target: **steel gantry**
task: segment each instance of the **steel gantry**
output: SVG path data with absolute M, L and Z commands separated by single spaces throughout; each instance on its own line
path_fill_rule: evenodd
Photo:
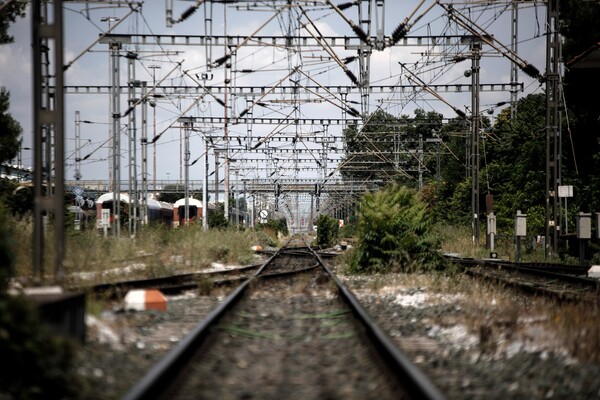
M 361 0 L 343 5 L 328 1 L 311 1 L 223 2 L 225 27 L 222 35 L 213 33 L 213 1 L 195 2 L 179 18 L 173 14 L 173 0 L 167 0 L 167 26 L 177 26 L 202 6 L 204 11 L 204 35 L 114 33 L 117 23 L 103 33 L 84 53 L 99 43 L 107 45 L 110 81 L 108 85 L 64 86 L 61 74 L 44 71 L 43 60 L 39 67 L 41 76 L 35 84 L 48 99 L 40 101 L 44 107 L 62 109 L 62 96 L 78 94 L 107 95 L 110 100 L 110 186 L 114 194 L 113 225 L 115 236 L 119 235 L 121 176 L 121 150 L 120 137 L 123 119 L 127 117 L 129 183 L 128 190 L 138 199 L 137 147 L 141 147 L 141 193 L 140 221 L 147 217 L 145 206 L 148 194 L 147 145 L 156 143 L 166 130 L 156 133 L 156 106 L 153 137 L 149 142 L 147 135 L 147 105 L 162 99 L 191 100 L 191 106 L 177 108 L 175 120 L 182 121 L 185 134 L 185 182 L 193 185 L 188 169 L 193 165 L 189 155 L 194 150 L 189 141 L 200 129 L 215 131 L 201 134 L 205 149 L 205 175 L 202 184 L 206 199 L 208 191 L 209 148 L 215 160 L 214 193 L 216 200 L 223 191 L 225 203 L 229 201 L 229 167 L 240 170 L 256 161 L 255 170 L 273 178 L 264 185 L 246 180 L 248 192 L 265 193 L 277 184 L 282 193 L 310 193 L 310 201 L 319 203 L 319 193 L 328 193 L 340 160 L 336 154 L 355 156 L 363 153 L 346 151 L 340 129 L 349 125 L 364 126 L 372 97 L 389 98 L 396 95 L 411 99 L 432 95 L 439 101 L 439 93 L 471 93 L 471 172 L 477 174 L 479 169 L 479 95 L 488 91 L 510 91 L 512 105 L 525 84 L 517 82 L 516 66 L 530 76 L 540 77 L 535 67 L 517 55 L 517 1 L 512 2 L 511 48 L 506 47 L 452 4 L 434 1 L 418 14 L 425 1 L 418 1 L 417 7 L 387 36 L 384 28 L 385 0 Z M 426 47 L 425 57 L 431 57 L 433 48 L 453 49 L 469 47 L 472 75 L 471 84 L 426 82 L 417 77 L 422 71 L 411 65 L 410 84 L 401 83 L 384 84 L 371 80 L 371 55 L 393 46 Z M 132 52 L 146 46 L 170 47 L 195 46 L 204 49 L 206 66 L 183 69 L 180 62 L 157 82 L 155 75 L 158 65 L 146 65 L 152 72 L 152 86 L 136 79 L 135 66 L 144 62 Z M 261 72 L 259 67 L 236 67 L 243 48 L 263 48 L 286 53 L 287 70 L 263 85 L 247 79 L 238 85 L 235 79 Z M 547 224 L 556 221 L 555 187 L 560 178 L 559 118 L 557 112 L 548 113 L 549 167 Z M 465 35 L 408 35 L 411 28 L 434 7 L 440 7 L 461 30 L 479 39 L 465 44 Z M 482 43 L 512 61 L 511 80 L 507 83 L 479 83 L 479 73 Z M 272 13 L 261 26 L 248 35 L 227 35 L 227 7 L 232 10 L 240 9 L 268 11 Z M 549 52 L 554 52 L 547 70 L 549 109 L 558 109 L 559 93 L 553 82 L 558 80 L 558 35 L 549 36 Z M 351 28 L 352 34 L 343 36 L 322 35 L 312 11 L 324 9 Z M 344 73 L 342 84 L 322 83 L 316 79 L 322 73 L 310 69 L 310 57 Z M 300 169 L 318 171 L 319 179 L 309 185 L 280 183 L 288 170 L 295 179 Z M 48 125 L 44 109 L 41 135 L 35 139 L 48 149 L 63 146 L 44 129 L 53 124 L 61 131 L 63 122 L 56 120 Z M 59 156 L 48 156 L 49 150 L 43 150 L 37 170 L 46 172 L 46 179 L 63 173 L 53 166 Z M 473 175 L 473 221 L 478 220 L 479 188 L 478 175 Z M 224 110 L 197 113 L 192 115 L 193 108 L 206 99 Z M 305 103 L 323 103 L 340 114 L 332 114 L 327 108 L 316 106 L 316 110 L 328 110 L 323 115 L 307 114 Z M 280 35 L 263 35 L 261 29 L 272 21 L 278 21 L 283 29 Z M 422 183 L 424 149 L 422 137 L 417 153 L 410 155 L 419 160 L 418 173 Z M 360 170 L 389 161 L 387 155 L 376 162 L 357 162 L 351 167 Z M 132 204 L 129 233 L 136 233 L 138 204 Z M 558 17 L 558 0 L 549 5 L 549 27 Z M 127 84 L 121 85 L 120 62 L 124 55 L 127 60 Z M 130 6 L 130 13 L 141 10 L 141 3 L 115 2 L 109 3 Z M 45 34 L 52 30 L 45 26 L 44 16 L 33 22 Z M 136 110 L 142 108 L 141 126 L 142 136 L 138 139 Z M 42 46 L 33 50 L 40 63 L 46 44 L 42 41 Z M 83 54 L 66 64 L 57 59 L 56 65 L 69 69 Z M 359 79 L 355 77 L 349 64 L 358 60 Z M 121 112 L 121 95 L 128 95 L 127 111 Z M 211 84 L 213 74 L 222 74 L 223 82 Z M 275 140 L 287 142 L 288 148 L 273 147 Z M 354 21 L 345 12 L 351 6 L 358 20 Z M 394 139 L 394 152 L 407 151 Z M 355 194 L 365 187 L 350 184 L 351 192 Z M 49 36 L 59 46 L 58 29 Z M 61 13 L 62 3 L 45 2 L 50 4 Z M 158 188 L 155 155 L 154 189 Z M 399 167 L 400 159 L 393 153 L 391 159 Z M 235 97 L 245 101 L 241 111 Z M 59 28 L 63 19 L 54 18 L 55 24 Z M 235 130 L 244 124 L 245 135 Z M 312 142 L 307 129 L 316 132 Z M 224 168 L 224 175 L 219 180 L 219 167 Z M 253 131 L 265 128 L 266 134 Z M 273 125 L 272 131 L 261 125 Z M 180 84 L 173 83 L 176 74 Z M 290 152 L 294 157 L 281 157 Z
M 33 267 L 35 279 L 42 283 L 45 279 L 46 224 L 52 216 L 54 224 L 54 274 L 58 279 L 62 279 L 63 272 L 64 242 L 64 93 L 61 89 L 51 95 L 50 86 L 62 88 L 64 84 L 63 65 L 62 0 L 47 1 L 35 0 L 32 3 L 32 62 L 33 68 L 34 142 L 34 246 Z

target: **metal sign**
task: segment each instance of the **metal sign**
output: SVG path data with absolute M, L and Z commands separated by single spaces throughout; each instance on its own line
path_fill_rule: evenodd
M 73 193 L 78 197 L 82 196 L 84 194 L 84 190 L 79 186 L 77 186 L 73 189 Z
M 260 216 L 260 218 L 265 219 L 268 217 L 268 211 L 266 210 L 261 210 L 259 214 Z
M 109 227 L 110 225 L 110 209 L 102 209 L 101 219 L 103 228 L 104 227 Z
M 558 195 L 560 198 L 564 198 L 573 197 L 573 186 L 571 185 L 560 185 L 562 186 L 558 186 Z

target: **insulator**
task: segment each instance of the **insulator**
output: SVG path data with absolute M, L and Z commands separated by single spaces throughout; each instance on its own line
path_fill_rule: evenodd
M 522 66 L 521 65 L 521 70 L 526 74 L 531 77 L 536 79 L 540 79 L 541 75 L 539 71 L 536 67 L 531 64 L 527 63 L 526 65 Z
M 197 7 L 193 6 L 192 6 L 187 9 L 187 10 L 183 12 L 180 18 L 180 22 L 185 20 L 189 17 L 196 11 Z
M 216 67 L 220 66 L 226 62 L 231 56 L 231 54 L 227 54 L 214 61 L 213 66 Z
M 350 107 L 347 110 L 348 114 L 349 114 L 354 117 L 359 117 L 361 116 L 359 111 L 354 108 Z
M 369 39 L 367 34 L 358 26 L 353 24 L 352 27 L 352 29 L 356 34 L 363 42 L 367 44 L 369 43 Z
M 405 37 L 408 32 L 408 30 L 406 25 L 403 21 L 392 33 L 391 38 L 392 45 L 397 43 L 400 40 Z
M 346 69 L 345 72 L 346 74 L 355 85 L 360 86 L 360 84 L 356 76 L 350 70 Z
M 337 8 L 340 10 L 345 10 L 357 4 L 356 2 L 349 2 L 345 3 L 341 3 L 337 5 Z
M 458 109 L 454 109 L 454 110 L 458 116 L 462 118 L 466 118 L 466 115 L 462 110 Z

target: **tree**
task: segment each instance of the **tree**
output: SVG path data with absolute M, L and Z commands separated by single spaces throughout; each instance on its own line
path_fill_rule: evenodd
M 356 125 L 352 125 L 344 130 L 347 152 L 340 169 L 343 178 L 349 180 L 381 180 L 385 182 L 396 182 L 416 186 L 418 180 L 419 172 L 431 176 L 435 174 L 435 153 L 428 154 L 429 146 L 427 140 L 433 136 L 435 131 L 439 131 L 442 125 L 441 115 L 434 112 L 426 112 L 422 110 L 416 110 L 414 119 L 405 114 L 398 118 L 378 108 L 367 120 L 360 131 Z
M 11 23 L 15 22 L 16 18 L 25 16 L 25 11 L 28 1 L 17 0 L 11 1 L 10 0 L 2 3 L 0 10 L 0 44 L 6 44 L 14 42 L 14 37 L 8 34 L 8 29 Z
M 388 180 L 395 176 L 397 170 L 394 164 L 394 141 L 399 133 L 398 119 L 378 108 L 369 118 L 360 131 L 356 124 L 351 125 L 344 130 L 347 154 L 342 161 L 340 171 L 345 180 L 370 180 L 377 179 Z
M 170 184 L 164 186 L 164 187 L 159 195 L 159 200 L 169 203 L 174 203 L 179 200 L 185 198 L 185 190 L 184 186 L 177 184 Z M 189 193 L 189 197 L 198 199 L 202 202 L 202 194 L 198 195 L 190 191 Z
M 8 113 L 9 107 L 9 93 L 3 86 L 0 90 L 0 164 L 15 158 L 20 148 L 20 143 L 19 138 L 22 132 L 20 124 Z M 28 1 L 13 1 L 3 2 L 0 8 L 0 44 L 6 44 L 14 42 L 14 37 L 8 34 L 8 30 L 11 23 L 15 22 L 16 18 L 25 16 L 25 11 Z
M 8 111 L 10 102 L 9 93 L 5 88 L 0 88 L 0 164 L 11 160 L 16 157 L 20 149 L 20 138 L 22 131 L 22 127 L 11 115 Z

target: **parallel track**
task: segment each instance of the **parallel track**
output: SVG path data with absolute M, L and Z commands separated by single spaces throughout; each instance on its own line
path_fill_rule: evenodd
M 600 302 L 600 280 L 587 277 L 588 267 L 580 266 L 570 266 L 558 264 L 523 263 L 489 260 L 479 260 L 471 258 L 447 257 L 451 261 L 466 267 L 466 273 L 475 277 L 500 283 L 526 292 L 555 298 L 561 301 L 573 301 Z

